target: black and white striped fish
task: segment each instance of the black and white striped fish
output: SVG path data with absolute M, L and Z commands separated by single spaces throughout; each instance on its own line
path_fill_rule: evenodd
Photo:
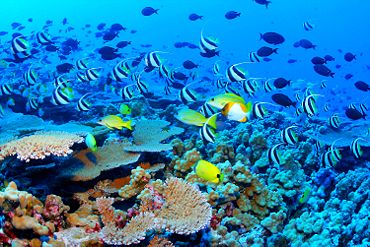
M 91 94 L 92 93 L 88 93 L 84 94 L 78 101 L 77 108 L 78 111 L 89 111 L 91 109 L 91 105 L 86 99 L 87 96 Z
M 217 41 L 216 40 L 212 38 L 206 37 L 203 36 L 203 31 L 202 31 L 200 36 L 200 40 L 199 47 L 202 53 L 206 53 L 214 51 L 217 49 L 218 49 Z
M 326 81 L 327 80 L 323 80 L 322 82 L 321 80 L 320 87 L 322 89 L 327 88 Z
M 323 166 L 328 167 L 333 167 L 341 160 L 342 156 L 340 153 L 339 149 L 335 148 L 334 146 L 337 141 L 341 139 L 338 139 L 334 141 L 327 152 L 325 152 L 322 156 L 322 162 Z
M 305 97 L 303 101 L 302 102 L 302 107 L 305 113 L 310 117 L 311 117 L 317 114 L 318 113 L 318 109 L 317 109 L 315 97 L 319 96 L 323 96 L 321 95 L 316 94 L 312 94 L 310 95 Z
M 62 90 L 68 90 L 68 88 L 61 89 L 61 85 L 60 85 L 53 91 L 52 98 L 52 104 L 57 105 L 62 105 L 69 104 L 71 100 L 70 96 Z
M 339 128 L 340 126 L 340 122 L 339 115 L 335 113 L 335 115 L 334 113 L 331 117 L 330 115 L 329 122 L 329 126 L 335 129 Z
M 333 156 L 331 151 L 329 150 L 330 151 L 326 151 L 321 157 L 321 164 L 325 167 L 335 167 L 335 165 L 336 165 L 338 161 L 335 160 Z
M 352 103 L 348 105 L 348 108 L 351 109 L 357 109 L 354 103 Z
M 330 108 L 329 104 L 326 103 L 324 106 L 324 111 L 327 112 L 331 109 Z
M 92 69 L 87 69 L 85 72 L 85 76 L 88 81 L 94 81 L 98 79 L 100 75 L 99 72 L 101 68 L 90 68 Z
M 236 89 L 233 87 L 229 85 L 231 84 L 227 82 L 225 88 L 224 87 L 225 93 L 231 93 L 236 95 L 241 96 L 240 92 Z
M 36 35 L 37 42 L 40 44 L 45 45 L 51 44 L 53 43 L 48 34 L 47 34 L 43 32 L 38 32 Z
M 179 92 L 179 97 L 181 101 L 185 104 L 189 104 L 188 103 L 197 101 L 197 97 L 193 91 L 188 88 L 188 87 L 190 84 L 182 88 Z
M 364 116 L 368 115 L 366 113 L 368 110 L 367 106 L 365 104 L 361 103 L 359 106 L 360 111 L 363 116 Z
M 296 116 L 300 116 L 303 112 L 303 108 L 301 107 L 297 107 L 295 113 Z
M 213 129 L 207 124 L 205 124 L 200 128 L 199 133 L 201 137 L 202 141 L 207 142 L 214 143 L 215 141 L 215 134 Z
M 259 119 L 263 119 L 268 113 L 266 109 L 263 105 L 264 104 L 266 104 L 266 102 L 259 102 L 255 104 L 254 103 L 252 110 L 253 115 L 254 117 Z
M 76 76 L 77 76 L 77 80 L 81 82 L 88 82 L 88 80 L 85 73 L 80 71 L 81 72 L 78 72 Z
M 129 88 L 135 85 L 133 84 L 129 84 L 131 85 L 128 85 L 124 87 L 120 90 L 120 95 L 122 98 L 122 99 L 126 101 L 132 99 L 134 95 L 132 90 Z
M 68 80 L 62 75 L 58 75 L 60 76 L 55 77 L 54 82 L 54 87 L 55 87 L 61 86 L 61 88 L 65 88 L 69 86 L 68 85 L 69 80 Z
M 159 74 L 161 78 L 170 78 L 172 73 L 168 67 L 163 64 L 161 64 L 161 66 L 159 68 Z
M 296 126 L 292 126 L 285 128 L 281 133 L 281 138 L 282 142 L 288 145 L 295 145 L 298 141 L 298 137 L 294 131 L 291 129 L 296 128 L 298 127 Z
M 216 112 L 217 114 L 218 109 L 213 107 L 206 102 L 202 105 L 202 106 L 199 111 L 200 111 L 200 113 L 206 117 L 209 117 L 215 114 Z
M 213 66 L 213 72 L 214 76 L 216 76 L 220 75 L 220 67 L 218 63 L 216 61 Z
M 23 76 L 25 81 L 26 81 L 27 85 L 30 86 L 35 85 L 37 81 L 37 76 L 35 72 L 35 71 L 30 68 L 29 68 L 27 72 L 25 72 Z
M 249 56 L 250 63 L 251 62 L 261 62 L 261 57 L 258 56 L 256 52 L 250 52 L 248 56 Z
M 301 101 L 301 98 L 298 92 L 297 94 L 296 92 L 295 97 L 295 98 L 297 102 Z
M 271 79 L 267 79 L 269 80 L 265 80 L 264 85 L 264 89 L 266 93 L 270 92 L 274 90 L 273 86 L 270 84 Z
M 357 138 L 355 139 L 351 142 L 350 149 L 351 151 L 358 160 L 363 154 L 363 152 L 359 143 L 359 141 L 366 141 L 365 139 L 361 138 Z
M 130 71 L 124 66 L 124 62 L 119 62 L 118 64 L 114 66 L 113 70 L 111 71 L 111 75 L 112 79 L 116 81 L 121 82 L 125 79 L 128 78 Z
M 244 92 L 248 94 L 250 96 L 254 96 L 257 90 L 258 86 L 258 84 L 256 80 L 254 79 L 250 79 L 242 81 L 242 85 Z
M 220 89 L 222 89 L 226 87 L 227 82 L 226 82 L 221 78 L 220 78 L 216 80 L 216 87 Z
M 144 58 L 145 65 L 150 68 L 159 68 L 161 66 L 162 62 L 158 54 L 161 51 L 154 51 L 146 54 Z
M 314 25 L 308 21 L 305 21 L 303 24 L 304 29 L 307 31 L 312 31 L 314 29 Z
M 318 155 L 321 151 L 322 147 L 322 143 L 320 141 L 316 141 L 315 145 L 314 146 L 314 150 L 316 155 Z
M 80 58 L 82 59 L 78 59 L 76 62 L 76 66 L 78 70 L 83 70 L 88 69 L 88 62 L 87 58 Z
M 238 82 L 246 80 L 247 73 L 237 67 L 239 65 L 244 64 L 249 62 L 243 62 L 241 63 L 240 63 L 232 65 L 227 69 L 226 74 L 227 79 L 231 82 Z
M 22 52 L 27 52 L 29 45 L 28 43 L 22 35 L 20 35 L 18 36 L 13 38 L 11 46 L 11 50 L 13 54 L 24 53 Z
M 38 103 L 37 98 L 29 98 L 26 104 L 26 110 L 28 111 L 33 110 L 37 110 L 39 108 L 39 104 Z
M 165 93 L 166 95 L 170 95 L 171 93 L 171 88 L 167 83 L 164 88 Z
M 0 88 L 1 93 L 3 96 L 6 95 L 11 95 L 13 91 L 13 87 L 9 84 L 2 84 Z
M 147 94 L 149 92 L 149 88 L 148 84 L 144 81 L 140 79 L 140 76 L 136 82 L 136 86 L 140 93 L 143 94 Z
M 268 149 L 267 154 L 269 162 L 272 163 L 276 164 L 281 165 L 281 161 L 282 162 L 280 153 L 279 153 L 277 148 L 282 145 L 284 145 L 283 143 L 279 143 Z

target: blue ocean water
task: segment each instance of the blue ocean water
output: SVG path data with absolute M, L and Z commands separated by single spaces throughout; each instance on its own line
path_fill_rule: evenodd
M 370 125 L 368 118 L 370 102 L 370 66 L 369 1 L 321 0 L 270 0 L 265 7 L 262 0 L 255 1 L 165 0 L 158 1 L 108 0 L 20 1 L 2 0 L 0 8 L 0 88 L 0 169 L 2 189 L 0 193 L 0 244 L 32 246 L 31 240 L 55 244 L 53 238 L 67 246 L 87 246 L 65 233 L 70 229 L 86 233 L 87 238 L 103 246 L 126 244 L 156 245 L 154 236 L 165 238 L 179 246 L 369 246 L 368 210 L 370 203 L 369 195 Z M 183 223 L 166 222 L 166 230 L 156 232 L 149 227 L 134 241 L 127 241 L 128 223 L 144 211 L 160 221 L 168 199 L 163 192 L 171 187 L 163 182 L 174 177 L 182 179 L 203 193 L 206 210 L 193 202 L 197 211 L 203 209 L 204 224 L 193 223 L 190 238 L 183 237 L 183 230 L 170 230 L 175 224 L 185 225 L 186 220 L 181 213 L 167 217 Z M 45 203 L 43 211 L 19 206 L 21 195 L 10 199 L 12 180 L 20 191 L 27 191 Z M 97 201 L 114 197 L 114 207 L 125 213 L 111 212 L 113 225 L 108 225 Z M 94 206 L 88 215 L 98 217 L 87 224 L 72 222 L 72 213 L 88 204 Z M 55 217 L 50 215 L 47 199 L 48 194 L 60 195 L 62 202 L 48 202 L 60 210 Z M 37 227 L 24 226 L 16 221 L 24 215 L 37 219 Z M 152 202 L 150 210 L 141 210 L 145 195 Z M 267 55 L 257 55 L 263 47 L 276 50 Z M 310 41 L 315 46 L 305 49 L 302 40 Z M 184 61 L 192 62 L 194 69 L 185 68 Z M 229 11 L 236 11 L 234 18 L 225 18 Z M 240 96 L 226 94 L 232 87 Z M 195 13 L 200 19 L 190 21 L 189 16 Z M 273 44 L 277 37 L 282 36 L 284 41 Z M 116 239 L 107 234 L 108 230 L 116 233 Z M 155 179 L 163 181 L 160 190 Z M 313 63 L 314 56 L 321 61 Z M 163 75 L 163 69 L 170 73 Z

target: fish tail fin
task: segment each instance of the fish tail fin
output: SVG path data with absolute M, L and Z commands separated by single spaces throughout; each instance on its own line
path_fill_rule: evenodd
M 161 9 L 155 9 L 155 14 L 158 14 L 158 11 Z
M 253 106 L 251 101 L 249 101 L 246 105 L 246 112 L 248 113 L 252 111 Z
M 335 73 L 331 72 L 330 75 L 330 77 L 334 78 Z
M 315 51 L 317 46 L 317 45 L 313 45 L 312 47 Z
M 264 34 L 260 33 L 260 39 L 258 40 L 262 40 L 263 39 L 263 35 Z M 267 9 L 267 4 L 266 7 Z
M 273 49 L 273 53 L 278 54 L 277 50 L 278 52 L 278 48 L 274 48 L 276 49 Z
M 217 128 L 216 122 L 217 118 L 217 115 L 220 113 L 217 113 L 208 118 L 206 122 L 204 123 L 210 126 L 215 129 Z
M 218 51 L 214 53 L 218 56 L 220 56 L 220 51 Z
M 293 105 L 296 109 L 297 105 L 297 101 L 295 101 L 294 103 L 293 101 Z
M 130 130 L 132 130 L 132 120 L 130 120 L 125 123 L 125 127 Z

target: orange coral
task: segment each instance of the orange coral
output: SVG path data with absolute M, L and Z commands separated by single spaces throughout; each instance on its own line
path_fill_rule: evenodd
M 148 247 L 172 247 L 174 246 L 172 242 L 165 238 L 160 238 L 157 236 L 155 236 L 149 243 Z
M 43 159 L 48 156 L 52 155 L 61 156 L 66 156 L 73 151 L 69 148 L 75 143 L 81 143 L 83 140 L 83 138 L 77 135 L 66 132 L 58 131 L 51 131 L 49 132 L 37 132 L 36 134 L 29 136 L 16 140 L 14 140 L 0 146 L 0 161 L 4 159 L 8 156 L 18 155 L 17 156 L 18 159 L 28 162 L 33 159 Z

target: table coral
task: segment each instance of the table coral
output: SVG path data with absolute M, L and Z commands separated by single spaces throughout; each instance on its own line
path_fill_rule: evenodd
M 17 158 L 23 161 L 28 162 L 35 159 L 43 159 L 48 156 L 52 155 L 59 156 L 66 156 L 70 154 L 74 150 L 70 149 L 75 143 L 81 143 L 84 139 L 80 136 L 66 132 L 58 131 L 51 131 L 49 132 L 38 132 L 30 136 L 24 137 L 20 139 L 9 142 L 0 146 L 0 161 L 9 156 L 17 155 Z

